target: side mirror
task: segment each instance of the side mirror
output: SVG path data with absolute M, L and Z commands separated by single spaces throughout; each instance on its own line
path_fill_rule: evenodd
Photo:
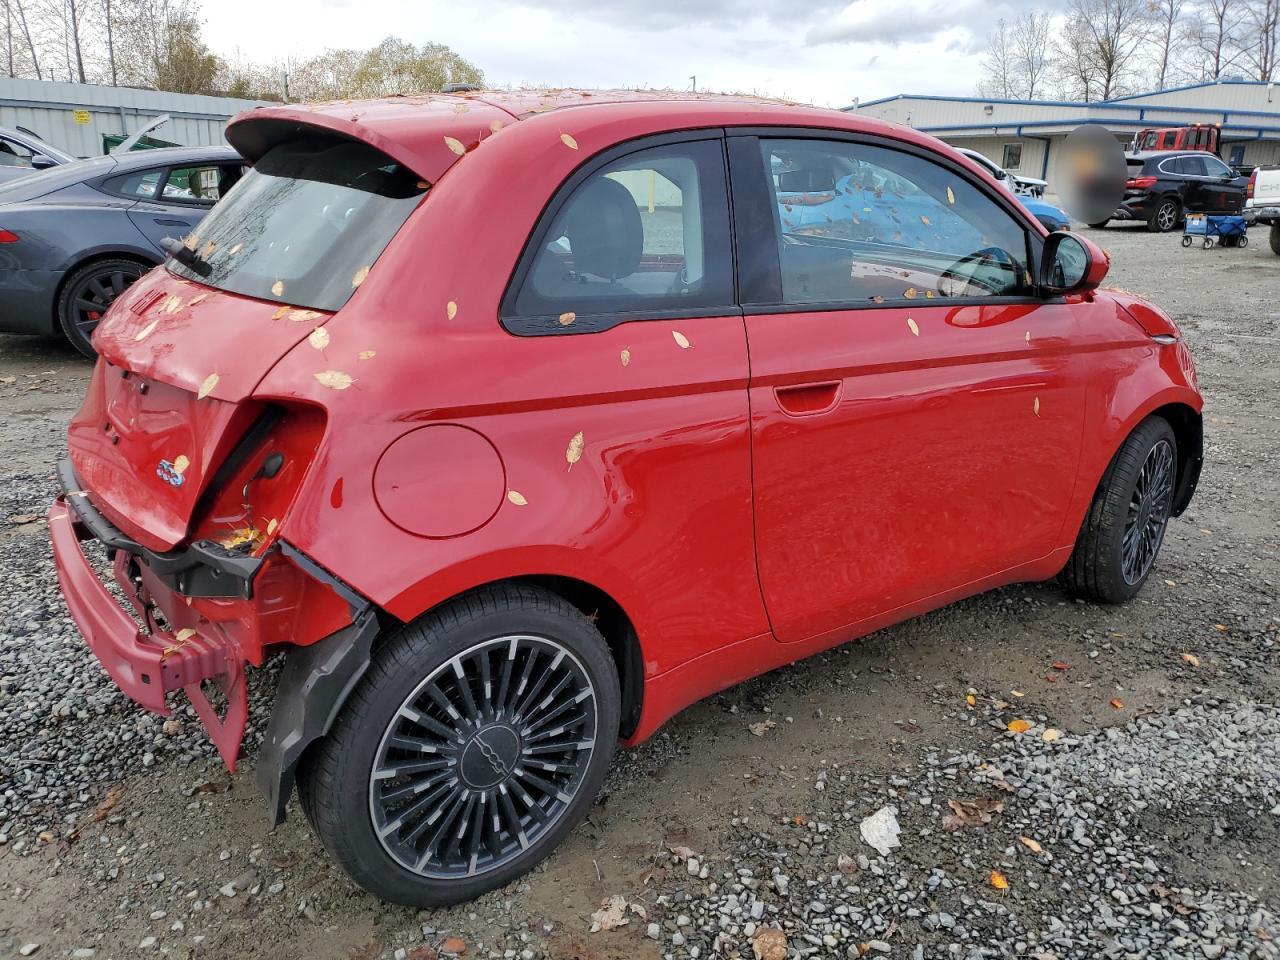
M 1106 276 L 1110 265 L 1109 256 L 1089 240 L 1075 233 L 1067 231 L 1055 231 L 1046 238 L 1041 269 L 1041 288 L 1053 295 L 1087 292 L 1098 287 Z
M 44 155 L 34 154 L 31 158 L 31 167 L 35 170 L 43 170 L 51 168 L 57 165 L 54 160 Z

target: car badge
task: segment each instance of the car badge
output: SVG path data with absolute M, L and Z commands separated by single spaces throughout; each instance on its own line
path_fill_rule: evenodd
M 184 481 L 183 473 L 179 471 L 173 463 L 167 460 L 161 460 L 156 470 L 156 474 L 165 482 L 174 487 L 179 487 L 183 485 Z

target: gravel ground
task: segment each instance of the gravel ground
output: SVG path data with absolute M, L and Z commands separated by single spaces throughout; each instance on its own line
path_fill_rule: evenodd
M 1113 253 L 1113 283 L 1152 297 L 1174 313 L 1196 355 L 1206 396 L 1207 469 L 1196 502 L 1171 528 L 1157 570 L 1140 599 L 1113 609 L 1069 601 L 1053 584 L 1017 586 L 983 595 L 747 683 L 687 710 L 646 746 L 621 754 L 591 818 L 527 881 L 452 910 L 416 911 L 384 906 L 354 888 L 327 859 L 297 814 L 273 832 L 251 782 L 254 731 L 242 773 L 229 777 L 185 705 L 168 722 L 132 707 L 83 648 L 56 590 L 43 521 L 62 433 L 90 368 L 62 345 L 0 336 L 0 640 L 0 955 L 131 957 L 144 952 L 222 957 L 276 953 L 330 957 L 644 958 L 783 957 L 1280 958 L 1280 709 L 1277 705 L 1280 554 L 1280 264 L 1256 229 L 1248 250 L 1181 250 L 1177 237 L 1114 229 L 1089 232 Z M 253 715 L 264 722 L 274 674 L 268 669 L 252 676 Z M 878 849 L 866 840 L 875 822 L 898 826 L 897 845 Z

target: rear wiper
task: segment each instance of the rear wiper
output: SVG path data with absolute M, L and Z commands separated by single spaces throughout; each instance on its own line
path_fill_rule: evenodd
M 197 252 L 190 249 L 180 241 L 170 237 L 165 237 L 160 240 L 160 245 L 167 254 L 202 277 L 208 277 L 212 271 L 211 265 L 202 258 Z

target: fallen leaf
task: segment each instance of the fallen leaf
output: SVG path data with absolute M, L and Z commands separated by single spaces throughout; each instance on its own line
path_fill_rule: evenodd
M 309 310 L 290 309 L 287 312 L 289 322 L 307 322 L 316 319 L 322 315 L 320 312 Z
M 330 335 L 325 327 L 320 326 L 313 329 L 307 337 L 308 343 L 314 348 L 318 350 L 324 350 L 330 343 Z
M 567 133 L 563 133 L 559 135 L 563 144 L 571 149 L 575 150 L 579 149 L 576 139 Z
M 966 695 L 965 699 L 968 706 L 972 707 L 976 706 L 977 699 L 975 695 L 971 693 Z
M 364 282 L 368 275 L 370 270 L 369 266 L 363 266 L 353 275 L 352 282 L 353 288 L 357 288 Z
M 454 112 L 458 114 L 462 114 L 468 112 L 469 109 L 466 103 L 459 103 L 454 106 Z
M 675 859 L 680 862 L 686 862 L 691 858 L 696 856 L 696 852 L 687 846 L 680 845 L 678 846 L 673 846 L 669 848 L 670 852 Z
M 289 305 L 284 305 L 275 310 L 270 318 L 274 321 L 282 319 L 290 313 L 292 309 Z
M 559 314 L 558 322 L 562 326 L 567 326 L 572 324 L 576 319 L 576 313 L 571 311 Z
M 854 873 L 856 865 L 855 859 L 847 854 L 842 853 L 837 858 L 836 865 L 839 872 L 844 875 L 848 876 Z
M 786 935 L 782 930 L 775 928 L 763 928 L 756 931 L 751 940 L 752 948 L 755 960 L 785 960 L 788 950 L 788 943 Z
M 1004 811 L 1004 802 L 993 797 L 982 797 L 974 800 L 949 800 L 948 805 L 953 812 L 943 816 L 942 823 L 945 830 L 954 831 L 969 827 L 975 827 L 989 824 L 994 816 Z
M 243 243 L 241 242 L 232 246 L 228 251 L 228 256 L 233 256 L 237 254 L 243 247 Z
M 175 640 L 177 644 L 183 644 L 197 634 L 196 628 L 181 628 L 175 634 Z
M 991 886 L 998 890 L 1004 891 L 1008 889 L 1009 885 L 1006 877 L 1001 872 L 993 869 L 990 874 L 989 881 Z
M 133 338 L 135 342 L 141 341 L 154 332 L 160 322 L 158 317 L 152 321 L 139 331 Z
M 947 200 L 949 204 L 955 204 L 955 197 L 952 189 L 949 185 L 946 189 Z
M 1034 853 L 1038 853 L 1042 852 L 1042 845 L 1033 839 L 1025 836 L 1020 836 L 1019 839 L 1022 844 Z
M 118 784 L 110 788 L 96 807 L 93 814 L 93 820 L 100 822 L 108 817 L 123 797 L 127 788 L 122 784 Z
M 213 253 L 216 250 L 217 246 L 214 242 L 210 240 L 205 244 L 200 253 L 201 259 L 207 260 Z
M 498 120 L 492 120 L 489 126 L 490 131 L 495 134 L 501 130 L 504 125 Z
M 194 233 L 185 237 L 182 242 L 184 246 L 191 252 L 195 252 L 199 244 L 198 236 Z
M 440 952 L 449 954 L 460 955 L 465 953 L 467 949 L 466 943 L 460 938 L 456 937 L 450 937 L 443 941 L 440 946 Z
M 273 518 L 269 520 L 266 529 L 266 536 L 269 537 L 273 535 L 278 526 L 278 521 Z
M 1007 724 L 1007 730 L 1013 733 L 1018 734 L 1024 733 L 1031 728 L 1032 724 L 1024 719 L 1016 719 Z
M 627 903 L 624 897 L 620 895 L 614 895 L 601 901 L 601 908 L 592 914 L 590 932 L 609 931 L 628 924 L 630 920 L 626 913 Z
M 1039 417 L 1040 409 L 1040 402 L 1038 396 L 1034 397 L 1033 410 L 1035 416 Z
M 271 288 L 271 292 L 274 296 L 279 297 L 283 295 L 284 289 L 283 281 L 277 279 Z
M 435 948 L 427 944 L 422 944 L 410 950 L 405 954 L 405 960 L 439 960 L 439 955 Z
M 161 311 L 168 314 L 174 314 L 183 304 L 182 298 L 176 295 L 169 295 L 161 306 Z
M 372 350 L 367 350 L 359 352 L 358 357 L 361 360 L 368 360 L 374 358 L 376 355 L 376 351 Z
M 771 719 L 750 724 L 749 729 L 752 734 L 758 737 L 763 737 L 768 731 L 776 726 L 776 721 Z
M 1123 709 L 1124 705 L 1123 701 L 1118 698 L 1113 698 L 1110 702 L 1110 704 L 1114 709 L 1119 710 Z
M 446 305 L 446 315 L 448 320 L 452 320 L 456 317 L 458 310 L 458 306 L 456 302 L 451 300 Z
M 1214 629 L 1220 632 L 1225 632 L 1228 628 L 1224 625 L 1220 623 L 1216 623 L 1212 625 Z
M 209 294 L 210 293 L 206 292 L 197 295 L 188 301 L 188 306 L 193 306 L 202 302 L 208 298 Z
M 1054 670 L 1063 671 L 1069 670 L 1070 668 L 1069 664 L 1061 661 L 1054 661 L 1051 665 Z
M 202 383 L 197 392 L 197 399 L 202 399 L 209 395 L 215 388 L 219 381 L 219 376 L 216 372 L 208 375 Z
M 520 492 L 513 490 L 509 490 L 507 493 L 507 499 L 513 504 L 517 506 L 523 506 L 527 505 L 527 500 Z
M 1030 343 L 1031 339 L 1031 335 L 1030 331 L 1026 331 L 1024 337 L 1026 343 Z
M 1011 695 L 1016 698 L 1023 698 L 1025 695 L 1025 693 L 1021 691 L 1015 689 L 1011 689 L 1010 692 Z
M 1053 742 L 1061 738 L 1063 732 L 1054 728 L 1047 728 L 1042 734 L 1042 740 L 1045 742 Z
M 466 151 L 466 147 L 456 138 L 449 136 L 444 136 L 444 142 L 448 149 L 458 156 L 464 155 Z
M 190 465 L 190 461 L 188 457 L 184 455 L 179 455 L 173 462 L 173 471 L 181 476 Z
M 903 296 L 908 299 L 915 299 L 917 295 L 917 290 L 913 287 L 909 287 L 904 291 Z
M 679 331 L 673 329 L 672 335 L 675 342 L 681 349 L 688 349 L 691 345 L 687 337 Z
M 906 322 L 912 334 L 918 337 L 919 335 L 919 329 L 917 324 L 913 318 L 908 317 Z
M 1200 667 L 1201 663 L 1198 657 L 1194 654 L 1185 651 L 1181 656 L 1182 661 L 1196 668 Z
M 584 451 L 584 434 L 580 431 L 572 437 L 567 446 L 565 454 L 565 458 L 568 464 L 568 469 L 571 470 L 573 465 L 581 459 Z
M 344 390 L 351 386 L 354 381 L 352 377 L 344 372 L 332 370 L 326 370 L 314 375 L 321 385 L 334 390 Z
M 620 353 L 620 361 L 622 366 L 626 368 L 629 364 L 631 359 L 631 353 L 629 349 L 623 348 Z
M 254 543 L 258 538 L 258 533 L 257 529 L 251 526 L 247 526 L 234 531 L 228 536 L 219 541 L 222 546 L 227 549 L 233 549 L 244 544 Z

